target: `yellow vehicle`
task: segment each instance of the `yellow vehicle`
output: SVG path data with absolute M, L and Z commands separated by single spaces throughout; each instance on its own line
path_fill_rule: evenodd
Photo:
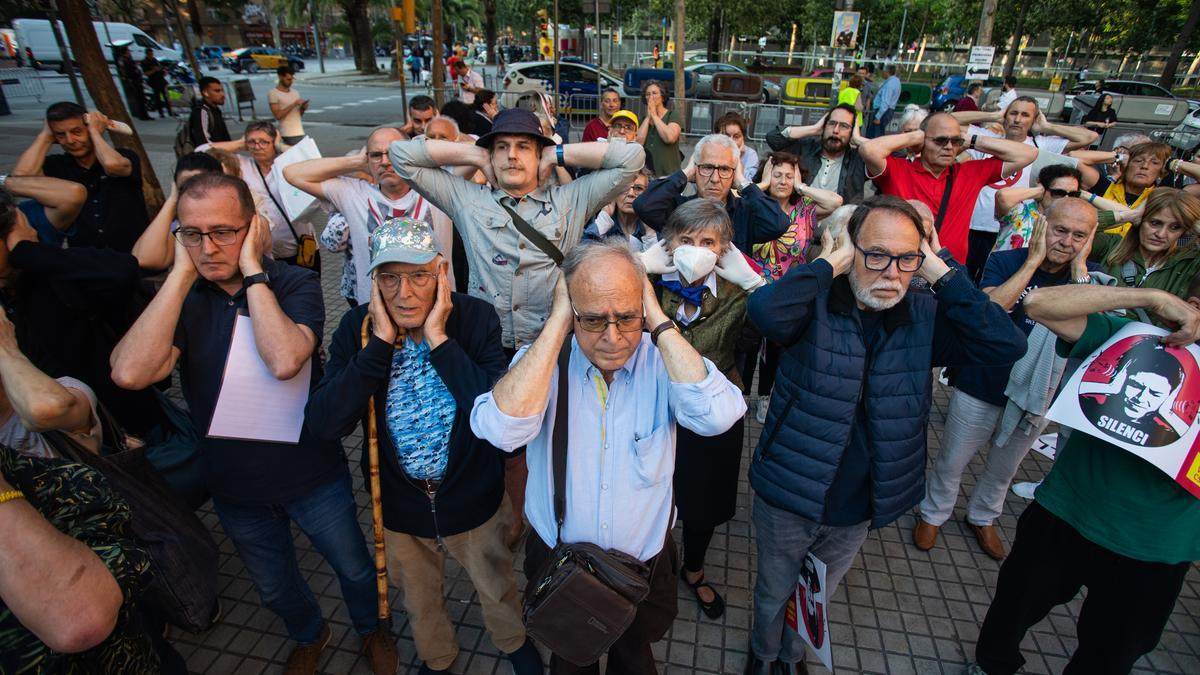
M 829 108 L 833 99 L 832 82 L 831 78 L 814 78 L 794 77 L 785 81 L 782 99 L 782 104 L 806 107 L 812 107 Z
M 223 54 L 224 65 L 236 73 L 244 72 L 251 73 L 256 73 L 262 70 L 273 71 L 280 66 L 287 65 L 298 71 L 304 69 L 304 61 L 298 57 L 288 55 L 273 47 L 243 47 Z

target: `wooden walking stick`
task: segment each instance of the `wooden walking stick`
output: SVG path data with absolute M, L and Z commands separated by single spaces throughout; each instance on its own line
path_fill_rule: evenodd
M 369 475 L 369 486 L 371 495 L 378 605 L 378 617 L 383 625 L 390 625 L 390 615 L 387 565 L 382 510 L 380 479 L 380 464 L 374 395 L 368 400 L 368 425 L 367 432 Z M 370 313 L 363 318 L 361 333 L 361 346 L 365 348 L 370 338 Z M 396 339 L 404 337 L 402 331 Z

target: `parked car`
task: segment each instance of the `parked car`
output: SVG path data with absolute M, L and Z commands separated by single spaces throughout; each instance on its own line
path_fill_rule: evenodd
M 305 64 L 304 60 L 298 57 L 287 55 L 277 49 L 270 47 L 243 47 L 224 54 L 223 59 L 224 65 L 236 73 L 256 73 L 262 70 L 272 71 L 282 65 L 289 65 L 296 71 L 304 70 Z
M 227 45 L 201 45 L 194 48 L 194 52 L 195 56 L 198 61 L 221 61 L 225 53 L 232 51 L 231 47 Z
M 748 74 L 746 70 L 738 66 L 724 63 L 699 63 L 685 67 L 686 71 L 693 73 L 697 78 L 695 97 L 703 99 L 712 97 L 712 86 L 713 76 L 719 73 L 737 73 Z M 782 89 L 779 84 L 769 81 L 763 78 L 763 103 L 778 103 L 782 96 Z
M 61 71 L 63 59 L 48 20 L 20 18 L 13 20 L 12 24 L 18 46 L 21 65 L 32 68 L 54 66 Z M 110 44 L 127 42 L 133 58 L 139 61 L 144 58 L 147 49 L 153 50 L 160 61 L 180 62 L 184 57 L 181 53 L 156 41 L 138 27 L 125 23 L 92 21 L 92 25 L 100 42 L 104 56 L 109 63 L 113 63 L 113 51 Z M 66 31 L 63 22 L 58 21 L 59 30 L 65 37 Z M 74 55 L 68 41 L 67 48 L 68 54 L 74 61 Z
M 560 109 L 571 109 L 574 114 L 594 114 L 596 110 L 597 70 L 605 88 L 613 87 L 624 99 L 626 95 L 621 78 L 587 63 L 559 62 L 559 73 Z M 510 63 L 503 80 L 502 89 L 507 92 L 538 91 L 549 94 L 554 91 L 554 63 L 545 61 Z
M 1104 92 L 1126 95 L 1176 98 L 1171 92 L 1155 84 L 1131 80 L 1105 80 Z M 1073 110 L 1073 101 L 1076 95 L 1094 91 L 1098 80 L 1084 80 L 1076 83 L 1066 92 L 1064 107 L 1059 118 L 1065 121 L 1070 120 Z
M 935 110 L 945 110 L 952 109 L 957 102 L 965 95 L 967 86 L 970 82 L 979 80 L 969 79 L 964 75 L 950 75 L 939 85 L 935 88 L 931 108 Z M 988 77 L 982 83 L 986 92 L 990 88 L 999 87 L 1003 85 L 1002 77 Z

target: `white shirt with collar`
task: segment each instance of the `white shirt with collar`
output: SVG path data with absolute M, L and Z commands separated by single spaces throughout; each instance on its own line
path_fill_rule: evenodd
M 685 311 L 686 303 L 681 303 L 676 313 L 675 319 L 684 325 L 688 325 L 699 317 L 702 308 L 697 306 L 693 311 L 689 313 Z M 717 297 L 717 284 L 715 271 L 708 274 L 703 283 L 708 289 L 713 297 Z M 677 272 L 667 272 L 660 277 L 664 280 L 676 281 L 682 284 L 684 283 Z

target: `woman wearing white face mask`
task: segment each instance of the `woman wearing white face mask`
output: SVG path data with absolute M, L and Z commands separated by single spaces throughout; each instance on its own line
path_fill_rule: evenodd
M 659 242 L 641 255 L 665 313 L 674 319 L 683 337 L 732 382 L 741 384 L 734 353 L 745 320 L 747 294 L 762 285 L 763 279 L 740 252 L 731 245 L 732 226 L 724 204 L 714 199 L 697 198 L 680 205 L 664 223 Z M 674 483 L 676 504 L 683 527 L 684 564 L 680 574 L 693 591 L 705 615 L 715 619 L 724 613 L 724 600 L 704 578 L 704 557 L 716 527 L 734 517 L 743 437 L 743 423 L 739 420 L 731 429 L 715 437 L 701 437 L 680 427 L 677 431 Z

